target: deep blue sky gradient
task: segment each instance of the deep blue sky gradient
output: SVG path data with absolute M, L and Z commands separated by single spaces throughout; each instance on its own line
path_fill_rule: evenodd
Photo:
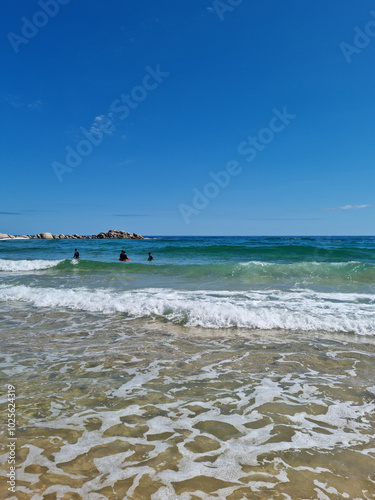
M 219 3 L 206 0 L 140 0 L 136 2 L 73 0 L 59 7 L 59 12 L 15 53 L 9 38 L 9 32 L 21 35 L 24 15 L 30 21 L 41 8 L 36 0 L 6 1 L 0 5 L 1 63 L 0 109 L 2 120 L 0 232 L 18 234 L 42 232 L 91 234 L 114 228 L 145 234 L 196 235 L 374 235 L 375 137 L 375 35 L 347 61 L 339 44 L 345 42 L 354 45 L 355 27 L 363 28 L 375 19 L 373 1 L 331 0 L 287 0 L 247 0 L 218 16 Z M 112 103 L 141 83 L 149 66 L 170 74 L 123 120 L 112 114 L 114 129 L 73 171 L 64 173 L 60 182 L 51 166 L 55 161 L 65 164 L 66 146 L 75 147 L 84 138 L 81 129 L 90 130 L 98 116 L 108 115 Z M 296 117 L 249 163 L 238 151 L 238 145 L 269 125 L 275 108 L 281 111 L 285 108 Z M 242 171 L 200 210 L 193 206 L 194 188 L 202 192 L 211 180 L 209 172 L 223 170 L 231 159 L 237 161 Z M 187 225 L 179 207 L 183 204 L 194 209 Z

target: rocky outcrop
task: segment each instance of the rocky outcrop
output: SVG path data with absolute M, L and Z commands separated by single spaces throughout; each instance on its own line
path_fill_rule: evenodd
M 113 239 L 143 239 L 143 237 L 136 233 L 131 233 L 119 230 L 117 230 L 111 229 L 111 230 L 105 233 L 105 232 L 100 233 L 97 235 L 92 235 L 92 238 L 97 239 L 108 239 L 106 238 Z
M 85 235 L 71 234 L 64 235 L 63 233 L 58 235 L 47 232 L 37 234 L 33 236 L 28 235 L 16 236 L 0 233 L 0 239 L 9 239 L 17 237 L 20 238 L 45 239 L 144 239 L 144 237 L 136 233 L 131 233 L 120 230 L 111 229 L 107 232 L 102 232 L 96 235 L 89 236 Z
M 17 235 L 17 236 L 1 233 L 0 234 L 0 239 L 7 239 L 22 238 L 27 239 L 31 237 L 30 235 Z

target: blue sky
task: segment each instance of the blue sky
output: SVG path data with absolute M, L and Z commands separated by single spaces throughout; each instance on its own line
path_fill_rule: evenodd
M 372 1 L 251 0 L 140 0 L 136 2 L 88 0 L 8 0 L 1 4 L 1 60 L 0 107 L 2 120 L 0 232 L 18 234 L 41 232 L 90 234 L 113 228 L 150 235 L 374 235 L 375 138 L 375 8 Z

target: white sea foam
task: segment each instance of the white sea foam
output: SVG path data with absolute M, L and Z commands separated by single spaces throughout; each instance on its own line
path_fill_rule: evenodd
M 19 469 L 19 479 L 28 482 L 35 480 L 24 469 L 36 462 L 48 468 L 49 473 L 63 472 L 68 478 L 81 479 L 80 473 L 65 469 L 63 465 L 82 456 L 92 456 L 93 450 L 102 446 L 107 448 L 115 441 L 122 440 L 129 444 L 129 449 L 122 452 L 93 458 L 98 474 L 79 488 L 83 498 L 93 498 L 90 493 L 100 488 L 113 486 L 119 479 L 133 478 L 133 483 L 127 492 L 134 491 L 142 478 L 149 475 L 161 484 L 155 499 L 175 498 L 188 499 L 192 493 L 176 494 L 175 485 L 202 476 L 228 482 L 215 497 L 201 491 L 199 499 L 226 498 L 245 485 L 251 493 L 264 489 L 273 490 L 281 483 L 289 483 L 292 466 L 279 457 L 287 452 L 289 456 L 300 451 L 328 452 L 355 449 L 359 458 L 371 444 L 371 428 L 369 420 L 375 408 L 375 403 L 336 400 L 328 391 L 328 386 L 322 386 L 320 395 L 310 390 L 311 381 L 303 374 L 295 374 L 292 381 L 289 374 L 277 380 L 270 378 L 249 381 L 245 376 L 243 384 L 223 400 L 220 390 L 203 400 L 192 401 L 184 390 L 177 397 L 169 395 L 170 399 L 154 407 L 164 414 L 149 415 L 150 402 L 141 398 L 149 391 L 149 382 L 164 376 L 165 365 L 156 360 L 151 366 L 135 370 L 126 391 L 109 388 L 108 394 L 123 401 L 122 407 L 110 408 L 96 407 L 66 415 L 63 406 L 52 401 L 47 421 L 32 417 L 28 423 L 36 428 L 54 430 L 57 444 L 61 429 L 75 430 L 79 436 L 74 444 L 62 439 L 58 450 L 51 454 L 42 454 L 39 448 L 28 443 L 29 454 Z M 315 473 L 314 484 L 332 492 L 325 484 L 324 472 L 331 473 L 327 468 L 307 466 L 302 457 L 301 465 L 295 469 Z M 127 417 L 136 415 L 148 421 L 137 435 L 124 437 L 121 430 L 122 424 L 133 429 L 141 428 L 140 424 L 123 424 Z M 173 452 L 176 456 L 175 446 L 178 450 L 178 467 L 154 469 L 154 463 L 160 462 L 164 453 Z M 218 446 L 212 450 L 191 449 L 191 444 L 199 437 L 208 438 Z M 135 457 L 134 451 L 137 446 L 147 447 L 147 461 L 143 466 Z M 292 410 L 290 389 L 297 383 L 304 389 Z M 244 472 L 250 466 L 254 468 L 261 466 L 262 455 L 268 465 L 273 461 L 274 467 L 265 467 L 261 474 Z M 196 383 L 195 371 L 175 380 L 175 384 Z M 212 382 L 220 380 L 222 363 L 211 365 Z M 101 424 L 98 430 L 87 429 L 87 422 L 93 417 Z M 61 492 L 60 485 L 50 485 L 46 493 Z M 205 412 L 189 411 L 191 405 L 201 406 Z M 280 439 L 286 427 L 290 433 L 290 439 Z M 254 421 L 261 422 L 255 429 L 247 425 Z M 229 413 L 222 410 L 223 405 L 236 410 Z M 170 433 L 171 441 L 162 437 L 162 433 Z M 239 360 L 232 358 L 228 371 Z M 117 433 L 108 435 L 108 430 L 117 428 Z M 286 404 L 291 411 L 283 416 Z M 322 406 L 323 410 L 317 416 L 316 408 Z M 227 428 L 227 436 L 217 429 Z M 272 419 L 269 405 L 273 406 Z M 349 498 L 344 491 L 343 498 Z M 140 404 L 133 404 L 136 399 Z M 67 486 L 69 492 L 74 490 Z
M 20 400 L 27 395 L 30 407 L 39 405 L 44 411 L 43 419 L 38 412 L 25 412 L 25 429 L 38 429 L 28 439 L 18 467 L 18 478 L 25 497 L 40 500 L 51 494 L 58 498 L 122 498 L 181 499 L 198 498 L 205 500 L 232 498 L 324 498 L 313 493 L 318 488 L 333 498 L 371 498 L 362 492 L 372 491 L 371 461 L 374 453 L 373 420 L 375 401 L 366 394 L 369 363 L 372 359 L 372 349 L 355 349 L 356 342 L 345 348 L 333 342 L 311 346 L 309 342 L 298 342 L 287 345 L 268 344 L 266 353 L 257 353 L 257 344 L 220 343 L 212 342 L 189 346 L 179 338 L 154 337 L 148 333 L 126 343 L 115 344 L 101 332 L 93 343 L 82 342 L 82 349 L 72 349 L 70 344 L 63 349 L 29 350 L 21 357 L 17 351 L 2 362 L 28 368 L 18 380 Z M 359 379 L 356 386 L 343 374 L 341 362 L 322 355 L 336 345 L 343 358 L 354 365 L 358 361 Z M 35 465 L 45 468 L 43 474 L 64 477 L 39 490 L 37 484 L 44 479 Z M 284 363 L 304 359 L 306 367 L 288 368 Z M 105 364 L 105 374 L 93 377 L 93 360 L 99 369 Z M 300 477 L 312 493 L 302 495 Z M 54 378 L 61 366 L 69 367 L 64 376 Z M 126 491 L 119 493 L 118 484 L 126 479 Z M 96 496 L 96 492 L 105 490 L 116 493 Z M 267 361 L 272 372 L 265 374 L 264 367 Z M 155 493 L 150 496 L 150 479 Z M 43 388 L 35 394 L 35 384 Z
M 0 271 L 13 272 L 17 272 L 37 270 L 41 270 L 51 268 L 63 261 L 61 260 L 12 260 L 0 259 Z
M 24 301 L 37 307 L 64 308 L 93 312 L 112 313 L 118 312 L 127 314 L 130 318 L 153 317 L 161 317 L 175 323 L 208 328 L 227 328 L 236 327 L 241 328 L 298 330 L 307 331 L 349 332 L 364 335 L 375 335 L 375 298 L 371 295 L 348 293 L 329 294 L 305 290 L 286 291 L 274 290 L 245 292 L 203 291 L 190 292 L 167 289 L 147 289 L 117 292 L 108 289 L 92 290 L 83 288 L 65 289 L 30 287 L 24 285 L 14 286 L 2 285 L 0 289 L 0 301 Z

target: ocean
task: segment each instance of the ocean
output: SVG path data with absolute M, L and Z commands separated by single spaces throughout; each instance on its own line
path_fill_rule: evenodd
M 195 500 L 228 499 L 375 499 L 375 237 L 149 237 L 143 240 L 0 240 L 0 373 L 3 389 L 0 406 L 5 424 L 1 430 L 0 474 L 3 482 L 0 498 L 44 500 L 109 499 Z M 131 262 L 118 262 L 120 251 L 125 250 Z M 10 460 L 13 456 L 16 464 L 13 478 Z M 76 247 L 81 259 L 72 259 Z M 155 261 L 146 261 L 150 251 Z

